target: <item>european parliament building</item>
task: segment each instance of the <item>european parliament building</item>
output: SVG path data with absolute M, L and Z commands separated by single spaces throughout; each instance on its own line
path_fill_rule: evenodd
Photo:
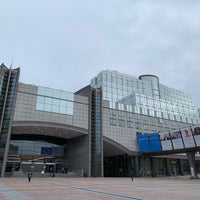
M 154 155 L 144 155 L 139 152 L 137 141 L 137 135 L 143 133 L 151 133 L 175 130 L 184 127 L 194 126 L 200 123 L 199 109 L 193 104 L 191 96 L 183 92 L 173 88 L 168 87 L 160 83 L 158 77 L 154 75 L 143 75 L 138 78 L 132 75 L 123 74 L 116 71 L 104 70 L 91 80 L 89 85 L 74 93 L 46 87 L 27 84 L 19 82 L 20 68 L 13 69 L 8 68 L 3 63 L 0 67 L 0 165 L 1 177 L 7 176 L 11 176 L 19 171 L 25 173 L 31 172 L 36 173 L 43 170 L 47 173 L 58 173 L 81 172 L 82 176 L 103 177 L 103 176 L 118 177 L 129 176 L 130 170 L 134 170 L 135 176 L 150 176 L 173 175 L 174 167 L 176 168 L 176 173 L 183 175 L 190 172 L 188 161 L 184 154 Z M 200 170 L 197 162 L 197 171 Z

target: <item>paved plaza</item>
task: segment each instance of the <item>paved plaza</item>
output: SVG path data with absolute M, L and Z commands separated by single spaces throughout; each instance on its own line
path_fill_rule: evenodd
M 200 200 L 200 179 L 191 179 L 187 176 L 169 177 L 143 178 L 134 178 L 133 183 L 130 178 L 55 178 L 50 177 L 38 178 L 34 178 L 34 176 L 29 184 L 27 178 L 0 178 L 0 200 L 72 200 L 116 200 L 114 199 L 121 200 L 131 199 L 136 200 Z

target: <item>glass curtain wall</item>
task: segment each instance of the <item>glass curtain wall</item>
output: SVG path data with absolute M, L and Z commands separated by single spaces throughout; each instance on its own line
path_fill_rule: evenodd
M 0 67 L 0 118 L 0 165 L 1 177 L 3 177 L 5 172 L 7 159 L 9 151 L 9 145 L 11 133 L 11 127 L 13 115 L 14 107 L 16 96 L 17 86 L 19 78 L 20 68 L 16 69 L 12 70 L 13 69 L 8 69 L 3 63 Z
M 103 176 L 103 156 L 102 139 L 101 120 L 101 89 L 94 89 L 96 90 L 92 90 L 91 101 L 91 176 L 95 177 L 99 177 Z
M 8 159 L 8 162 L 6 170 L 8 172 L 12 172 L 21 170 L 24 172 L 41 172 L 42 170 L 46 173 L 52 173 L 54 172 L 59 173 L 63 173 L 63 169 L 67 168 L 66 167 L 66 152 L 67 146 L 65 145 L 60 145 L 42 141 L 20 140 L 11 140 L 10 143 L 10 151 Z
M 197 108 L 193 103 L 191 96 L 183 92 L 166 86 L 160 83 L 158 77 L 151 75 L 144 75 L 137 78 L 134 76 L 129 75 L 120 73 L 115 71 L 106 70 L 99 73 L 96 77 L 91 80 L 91 86 L 95 88 L 102 88 L 102 96 L 103 100 L 109 101 L 109 108 L 117 110 L 124 111 L 128 113 L 132 113 L 149 116 L 153 118 L 163 119 L 159 121 L 162 125 L 163 120 L 180 123 L 181 126 L 185 126 L 200 123 L 199 113 Z M 150 128 L 147 130 L 150 132 Z

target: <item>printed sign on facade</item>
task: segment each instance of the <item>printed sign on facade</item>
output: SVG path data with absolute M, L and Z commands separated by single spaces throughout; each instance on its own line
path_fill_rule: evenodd
M 182 128 L 179 130 L 168 131 L 156 133 L 137 135 L 138 143 L 141 152 L 151 152 L 168 151 L 181 149 L 188 149 L 193 148 L 200 147 L 200 125 L 196 125 L 191 127 Z
M 174 149 L 183 149 L 184 147 L 181 135 L 181 132 L 179 130 L 175 130 L 175 131 L 170 132 L 170 134 L 173 146 Z
M 158 134 L 160 135 L 161 146 L 163 151 L 170 150 L 172 150 L 172 144 L 170 138 L 170 133 L 168 132 L 162 132 Z
M 192 132 L 190 126 L 189 128 L 185 128 L 181 129 L 181 133 L 184 143 L 185 148 L 195 147 L 195 144 Z
M 200 146 L 200 126 L 194 126 L 192 127 L 191 127 L 194 137 L 196 145 L 199 146 Z

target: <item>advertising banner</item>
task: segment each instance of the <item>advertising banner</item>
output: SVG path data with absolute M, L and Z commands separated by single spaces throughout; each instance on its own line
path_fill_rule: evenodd
M 183 140 L 185 148 L 195 147 L 196 146 L 194 140 L 192 132 L 190 127 L 186 128 L 181 129 L 181 133 Z
M 52 148 L 50 147 L 41 147 L 41 155 L 52 155 Z
M 159 132 L 161 145 L 163 151 L 168 150 L 172 150 L 172 144 L 170 138 L 170 133 L 168 132 L 161 132 L 160 134 Z
M 193 126 L 191 127 L 194 137 L 196 145 L 196 146 L 200 146 L 200 126 L 199 125 L 197 126 Z
M 184 147 L 182 139 L 180 130 L 174 130 L 176 131 L 171 131 L 170 134 L 172 142 L 173 148 L 174 149 L 184 149 Z
M 152 152 L 160 152 L 165 151 L 182 150 L 179 152 L 183 152 L 184 148 L 186 150 L 192 148 L 200 147 L 200 125 L 196 125 L 191 127 L 182 128 L 179 130 L 168 131 L 156 133 L 147 134 L 145 133 L 137 136 L 138 144 L 140 151 L 141 152 L 145 153 Z

